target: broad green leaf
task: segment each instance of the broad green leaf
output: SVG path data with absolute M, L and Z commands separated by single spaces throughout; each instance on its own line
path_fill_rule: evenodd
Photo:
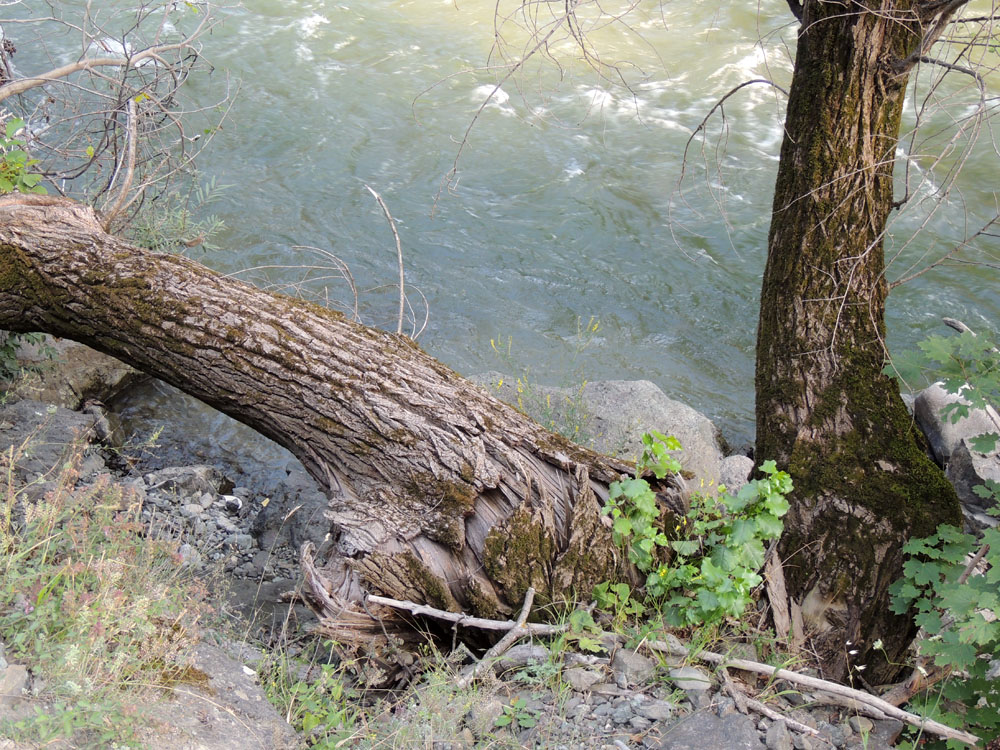
M 1000 435 L 991 432 L 968 439 L 970 444 L 975 451 L 986 454 L 992 452 L 995 448 L 999 439 L 1000 441 Z
M 733 522 L 732 531 L 730 538 L 730 544 L 737 546 L 747 543 L 754 538 L 757 527 L 756 523 L 750 520 L 744 519 L 737 519 Z
M 918 613 L 914 620 L 917 625 L 923 628 L 931 635 L 935 635 L 941 631 L 942 625 L 940 614 L 935 611 Z
M 694 540 L 675 540 L 670 542 L 670 547 L 679 554 L 682 555 L 689 556 L 695 554 L 699 548 L 699 543 Z
M 779 537 L 783 530 L 783 523 L 780 519 L 768 513 L 757 516 L 756 520 L 759 530 L 759 536 L 764 539 L 771 539 Z

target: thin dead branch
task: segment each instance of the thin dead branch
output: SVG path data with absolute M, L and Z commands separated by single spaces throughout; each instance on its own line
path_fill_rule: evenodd
M 808 689 L 851 700 L 856 707 L 864 707 L 945 738 L 952 739 L 971 745 L 978 744 L 979 738 L 971 733 L 959 731 L 935 721 L 927 719 L 901 709 L 876 696 L 835 683 L 757 662 L 735 658 L 703 650 L 692 654 L 665 641 L 647 641 L 643 644 L 651 650 L 678 656 L 686 656 L 718 666 L 723 666 L 760 674 L 777 679 L 781 679 Z
M 404 264 L 401 243 L 395 222 L 385 202 L 377 191 L 366 184 L 365 187 L 372 195 L 381 208 L 389 225 L 395 240 L 398 265 L 399 287 L 399 305 L 397 325 L 397 334 L 402 334 L 402 330 L 405 310 L 406 306 L 406 299 L 404 287 Z
M 750 660 L 735 658 L 704 650 L 692 653 L 682 644 L 656 640 L 646 640 L 640 645 L 652 651 L 707 662 L 722 670 L 729 668 L 760 674 L 787 682 L 816 692 L 817 700 L 840 705 L 847 705 L 856 711 L 877 718 L 894 718 L 938 736 L 972 745 L 978 744 L 979 738 L 967 732 L 963 732 L 903 710 L 877 696 L 836 683 Z M 419 604 L 372 595 L 367 596 L 367 602 L 407 611 L 412 614 L 430 617 L 466 627 L 507 631 L 504 637 L 474 666 L 464 672 L 458 683 L 459 688 L 468 686 L 495 657 L 503 653 L 520 638 L 530 635 L 547 635 L 565 631 L 567 627 L 525 623 L 534 595 L 530 588 L 517 621 L 498 621 L 472 617 Z M 769 709 L 747 704 L 762 713 Z M 613 635 L 603 632 L 597 637 Z
M 463 689 L 469 685 L 484 671 L 491 666 L 495 659 L 508 650 L 517 640 L 530 634 L 530 630 L 525 627 L 526 621 L 532 606 L 535 593 L 534 587 L 528 587 L 522 608 L 515 625 L 494 646 L 489 649 L 479 661 L 464 670 L 456 680 L 457 687 Z

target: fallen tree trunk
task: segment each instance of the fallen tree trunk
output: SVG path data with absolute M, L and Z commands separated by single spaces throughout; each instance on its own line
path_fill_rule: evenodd
M 539 604 L 588 595 L 594 583 L 630 574 L 599 514 L 609 483 L 631 466 L 585 450 L 548 431 L 454 373 L 404 337 L 361 326 L 326 308 L 290 297 L 268 293 L 181 256 L 149 253 L 105 233 L 91 208 L 57 197 L 12 195 L 0 198 L 0 326 L 16 331 L 41 331 L 82 342 L 166 381 L 253 428 L 292 451 L 328 492 L 332 542 L 315 566 L 331 602 L 359 601 L 361 589 L 492 619 L 515 612 L 532 586 Z

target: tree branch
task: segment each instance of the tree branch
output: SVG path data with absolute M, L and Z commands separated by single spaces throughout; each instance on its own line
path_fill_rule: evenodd
M 12 96 L 24 93 L 32 89 L 67 77 L 81 71 L 87 71 L 102 67 L 133 67 L 146 60 L 157 60 L 163 53 L 190 47 L 194 35 L 176 44 L 155 46 L 138 52 L 126 58 L 114 57 L 90 58 L 60 66 L 40 75 L 22 78 L 0 86 L 0 102 Z

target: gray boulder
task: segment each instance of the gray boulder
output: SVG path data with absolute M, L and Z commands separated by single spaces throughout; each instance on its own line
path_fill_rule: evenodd
M 706 750 L 711 747 L 728 750 L 765 750 L 765 746 L 761 740 L 753 721 L 747 716 L 737 713 L 729 713 L 722 717 L 708 711 L 699 711 L 690 715 L 668 729 L 658 747 L 662 750 Z
M 753 460 L 747 456 L 739 455 L 733 455 L 723 459 L 721 464 L 720 481 L 729 491 L 734 494 L 749 481 L 754 465 Z
M 954 452 L 964 439 L 991 432 L 1000 433 L 1000 417 L 994 409 L 973 409 L 968 416 L 953 423 L 942 416 L 942 412 L 947 405 L 962 402 L 960 394 L 952 394 L 947 392 L 940 383 L 936 383 L 918 393 L 914 401 L 914 418 L 929 441 L 934 458 L 942 466 L 946 465 Z
M 88 399 L 107 401 L 128 385 L 143 376 L 138 371 L 116 359 L 73 341 L 46 336 L 42 345 L 23 345 L 19 348 L 17 356 L 23 364 L 36 369 L 36 373 L 31 378 L 28 390 L 32 398 L 47 403 L 55 404 L 73 410 L 80 409 Z
M 942 411 L 948 404 L 961 402 L 961 395 L 948 393 L 940 383 L 935 383 L 917 394 L 914 404 L 914 418 L 928 439 L 934 458 L 943 466 L 961 501 L 967 526 L 971 529 L 980 529 L 998 525 L 998 520 L 985 512 L 994 504 L 974 494 L 974 488 L 989 480 L 1000 482 L 1000 450 L 996 447 L 990 453 L 984 454 L 973 449 L 971 439 L 987 433 L 1000 433 L 1000 417 L 992 407 L 971 410 L 970 414 L 954 423 L 942 416 Z
M 1000 520 L 985 512 L 995 506 L 995 502 L 983 498 L 974 493 L 974 488 L 989 480 L 1000 483 L 1000 453 L 995 449 L 987 455 L 973 450 L 966 437 L 953 450 L 946 468 L 946 475 L 953 485 L 961 501 L 967 524 L 976 529 L 997 526 Z
M 298 550 L 304 542 L 308 541 L 319 547 L 329 540 L 331 525 L 326 516 L 329 500 L 318 484 L 301 466 L 298 461 L 291 461 L 288 466 L 286 478 L 275 485 L 269 503 L 259 511 L 251 527 L 251 532 L 257 539 L 261 549 L 270 549 L 276 544 L 285 543 L 293 550 Z
M 85 471 L 81 471 L 81 478 L 106 470 L 104 464 L 91 445 L 96 439 L 95 427 L 96 419 L 94 415 L 81 413 L 31 400 L 23 400 L 0 407 L 0 449 L 14 448 L 14 472 L 21 481 L 34 481 L 41 477 L 48 477 L 54 470 L 58 471 L 66 460 L 77 450 L 83 450 L 85 458 Z
M 182 747 L 203 750 L 228 750 L 235 747 L 244 750 L 291 750 L 302 745 L 293 729 L 267 700 L 253 670 L 232 659 L 216 646 L 202 642 L 193 649 L 188 658 L 191 667 L 206 678 L 204 685 L 184 685 L 167 698 L 157 702 L 148 708 L 148 729 L 143 738 L 143 746 L 152 750 L 177 750 Z
M 652 429 L 677 438 L 683 447 L 677 455 L 685 470 L 700 484 L 700 480 L 719 482 L 723 455 L 718 440 L 718 430 L 706 416 L 687 405 L 669 398 L 651 381 L 600 381 L 588 383 L 578 390 L 536 385 L 518 388 L 518 381 L 495 371 L 470 377 L 498 398 L 522 409 L 543 425 L 572 436 L 576 441 L 601 453 L 635 459 L 642 451 L 641 436 Z

